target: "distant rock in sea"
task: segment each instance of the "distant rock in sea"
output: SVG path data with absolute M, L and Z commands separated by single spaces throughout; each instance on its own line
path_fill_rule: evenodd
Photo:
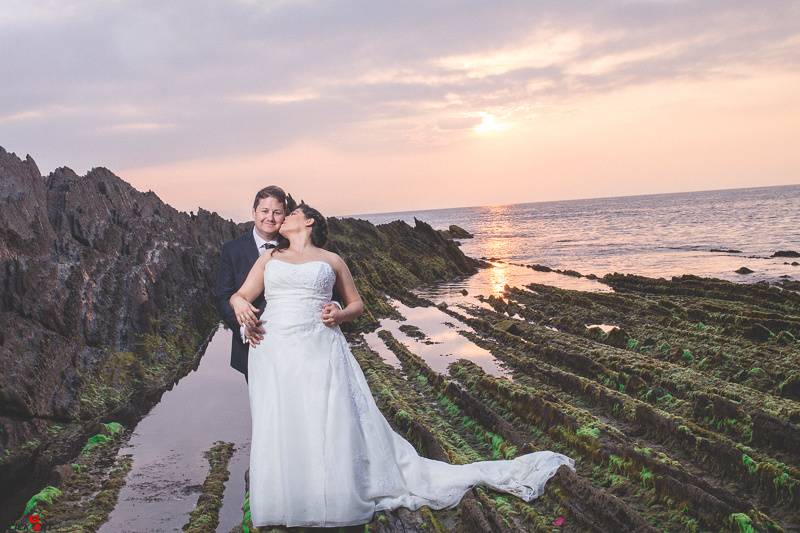
M 780 251 L 775 251 L 771 257 L 800 257 L 800 252 L 799 252 L 792 250 L 782 250 Z
M 475 236 L 464 229 L 456 225 L 450 225 L 448 230 L 438 230 L 441 235 L 447 239 L 461 239 L 472 238 Z
M 735 272 L 739 274 L 749 274 L 754 272 L 754 271 L 746 267 L 743 266 L 738 269 Z
M 713 248 L 709 251 L 711 252 L 728 253 L 742 253 L 742 251 L 741 250 L 731 249 L 719 249 Z

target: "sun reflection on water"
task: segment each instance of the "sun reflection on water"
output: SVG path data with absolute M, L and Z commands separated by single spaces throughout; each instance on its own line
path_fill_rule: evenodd
M 508 216 L 508 210 L 507 206 L 494 206 L 490 208 L 490 222 L 492 233 L 499 235 L 513 235 L 515 229 L 510 223 Z M 506 263 L 494 263 L 488 274 L 489 287 L 491 291 L 491 295 L 498 296 L 502 295 L 504 288 L 509 282 L 508 269 Z M 491 258 L 505 258 L 513 251 L 509 248 L 513 245 L 513 239 L 501 237 L 489 238 L 485 245 L 487 256 Z
M 508 283 L 507 267 L 505 263 L 497 263 L 489 270 L 489 279 L 491 291 L 491 295 L 498 297 L 502 295 L 504 288 Z

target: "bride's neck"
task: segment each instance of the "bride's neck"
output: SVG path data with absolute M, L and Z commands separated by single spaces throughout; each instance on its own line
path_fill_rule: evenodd
M 289 244 L 288 249 L 294 252 L 301 254 L 305 252 L 314 247 L 309 235 L 300 234 L 296 235 L 289 236 Z

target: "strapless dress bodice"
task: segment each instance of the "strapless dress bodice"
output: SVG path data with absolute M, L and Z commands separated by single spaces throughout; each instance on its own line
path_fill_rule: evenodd
M 325 261 L 317 260 L 300 263 L 293 263 L 272 257 L 265 265 L 264 280 L 266 307 L 261 317 L 265 324 L 265 328 L 269 331 L 270 327 L 289 328 L 297 330 L 322 325 L 321 314 L 323 306 L 331 300 L 336 275 L 332 267 Z

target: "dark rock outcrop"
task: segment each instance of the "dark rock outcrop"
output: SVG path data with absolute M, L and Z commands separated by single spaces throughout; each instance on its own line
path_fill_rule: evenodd
M 775 251 L 771 257 L 800 257 L 800 252 L 799 252 L 792 250 L 782 250 L 780 251 Z
M 461 239 L 472 238 L 475 236 L 466 230 L 456 225 L 450 225 L 448 230 L 439 230 L 439 232 L 444 238 L 449 239 Z
M 3 318 L 4 341 L 0 347 L 0 362 L 8 379 L 0 382 L 0 423 L 3 427 L 2 448 L 28 435 L 16 435 L 7 417 L 67 420 L 80 416 L 79 398 L 82 381 L 113 351 L 131 350 L 137 334 L 148 331 L 154 322 L 179 313 L 191 327 L 208 326 L 211 301 L 209 291 L 220 243 L 237 235 L 237 225 L 203 209 L 196 215 L 184 214 L 163 203 L 153 192 L 141 193 L 105 168 L 94 168 L 83 177 L 63 166 L 44 178 L 29 155 L 24 162 L 0 148 L 0 286 L 2 290 L 0 314 Z
M 384 295 L 390 296 L 411 305 L 428 305 L 408 290 L 418 285 L 475 273 L 478 269 L 488 264 L 464 255 L 453 240 L 445 238 L 428 224 L 415 218 L 414 228 L 399 220 L 376 226 L 365 220 L 348 218 L 328 218 L 330 239 L 325 247 L 341 255 L 347 262 L 367 309 L 356 323 L 343 325 L 344 330 L 371 329 L 378 326 L 377 316 L 396 316 L 396 311 L 388 304 Z

